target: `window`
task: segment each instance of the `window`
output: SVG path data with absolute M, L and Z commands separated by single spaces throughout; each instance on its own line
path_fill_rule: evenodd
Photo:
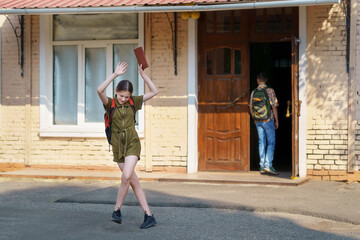
M 241 11 L 221 11 L 217 12 L 208 12 L 204 13 L 206 17 L 206 33 L 210 34 L 215 33 L 241 33 L 242 28 L 241 27 L 242 18 Z
M 228 48 L 224 48 L 220 47 L 221 48 L 214 49 L 210 49 L 206 51 L 206 74 L 209 75 L 227 75 L 232 74 L 237 75 L 241 75 L 241 50 L 237 49 Z M 232 68 L 232 60 L 233 62 L 233 71 Z
M 129 64 L 126 74 L 115 79 L 112 85 L 107 88 L 106 92 L 108 96 L 113 96 L 115 87 L 120 80 L 127 79 L 134 84 L 134 95 L 141 95 L 144 91 L 143 84 L 139 84 L 140 77 L 138 73 L 136 60 L 133 49 L 143 44 L 143 14 L 129 13 L 119 14 L 92 14 L 40 16 L 40 91 L 41 96 L 40 105 L 40 136 L 87 137 L 100 137 L 105 136 L 103 119 L 104 109 L 96 91 L 98 85 L 111 75 L 119 61 L 125 61 Z M 139 135 L 143 136 L 143 109 L 137 112 L 137 128 Z
M 255 31 L 258 33 L 287 33 L 293 31 L 294 21 L 294 15 L 297 9 L 295 8 L 270 8 L 268 9 L 256 9 L 255 20 Z
M 216 74 L 221 75 L 231 74 L 231 49 L 229 48 L 219 48 L 217 49 L 216 50 Z

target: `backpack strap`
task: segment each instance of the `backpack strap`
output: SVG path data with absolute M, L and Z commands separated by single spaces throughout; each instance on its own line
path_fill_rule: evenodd
M 115 99 L 113 97 L 112 102 L 110 110 L 109 114 L 110 112 L 109 119 L 109 125 L 111 126 L 112 121 L 112 117 L 115 111 L 116 107 Z
M 115 99 L 112 99 L 111 107 L 110 108 L 109 112 L 105 112 L 104 116 L 105 126 L 105 131 L 107 138 L 109 144 L 110 144 L 111 138 L 111 128 L 112 118 L 114 113 L 116 109 L 116 106 Z M 110 150 L 110 145 L 109 147 L 109 152 Z
M 254 95 L 257 90 L 262 91 L 260 90 L 265 90 L 267 99 L 268 100 L 271 107 L 272 109 L 271 101 L 270 103 L 270 98 L 268 94 L 268 90 L 267 92 L 268 87 L 267 87 L 260 89 L 258 88 L 254 89 L 253 93 Z
M 265 89 L 267 99 L 272 110 L 271 100 L 270 102 L 270 97 L 267 90 L 269 88 L 267 87 L 263 88 Z
M 130 105 L 133 111 L 134 115 L 134 121 L 136 124 L 136 119 L 135 115 L 136 113 L 134 101 L 132 97 L 130 97 L 128 102 L 129 102 Z

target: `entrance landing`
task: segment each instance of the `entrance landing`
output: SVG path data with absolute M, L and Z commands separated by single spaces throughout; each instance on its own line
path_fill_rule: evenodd
M 282 172 L 277 176 L 261 174 L 258 172 L 200 172 L 192 174 L 182 173 L 154 172 L 136 172 L 141 181 L 177 182 L 201 183 L 222 184 L 246 184 L 269 185 L 292 186 L 298 186 L 308 181 L 308 178 L 300 178 L 292 180 L 290 172 Z M 13 178 L 24 179 L 37 179 L 60 180 L 96 180 L 100 181 L 115 180 L 121 180 L 121 175 L 120 171 L 85 171 L 73 170 L 75 171 L 56 169 L 39 169 L 25 168 L 25 169 L 8 172 L 0 172 L 0 179 Z

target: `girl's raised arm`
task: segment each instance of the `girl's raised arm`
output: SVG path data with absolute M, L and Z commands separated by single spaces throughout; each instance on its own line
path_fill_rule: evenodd
M 106 95 L 105 91 L 108 86 L 116 77 L 121 75 L 125 73 L 127 69 L 128 64 L 125 62 L 119 62 L 113 74 L 107 78 L 104 82 L 99 85 L 97 89 L 97 92 L 103 104 L 106 105 L 108 104 L 108 99 Z
M 158 91 L 155 85 L 148 76 L 147 76 L 142 68 L 142 65 L 139 65 L 139 70 L 141 77 L 142 77 L 149 88 L 150 90 L 151 91 L 143 95 L 143 102 L 144 102 L 152 98 L 158 94 Z

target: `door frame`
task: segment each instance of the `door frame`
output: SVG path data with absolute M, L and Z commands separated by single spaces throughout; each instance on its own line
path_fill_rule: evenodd
M 198 118 L 197 102 L 198 98 L 197 79 L 197 54 L 198 20 L 190 18 L 188 21 L 188 114 L 187 121 L 188 125 L 187 128 L 188 140 L 187 169 L 187 173 L 194 173 L 198 172 L 198 136 L 197 132 Z M 306 113 L 307 109 L 306 94 L 306 78 L 307 70 L 306 72 L 307 59 L 306 55 L 307 37 L 307 25 L 306 27 L 307 12 L 306 7 L 299 7 L 299 19 L 298 23 L 300 44 L 299 45 L 299 75 L 298 79 L 299 83 L 299 98 L 302 102 L 299 120 L 299 151 L 298 155 L 299 161 L 299 177 L 305 177 L 307 173 L 306 168 L 306 146 L 307 142 L 306 137 Z
M 299 37 L 300 41 L 299 48 L 299 74 L 298 78 L 299 90 L 299 98 L 302 102 L 300 112 L 298 137 L 299 135 L 299 148 L 298 157 L 299 177 L 305 177 L 307 173 L 306 167 L 306 163 L 307 157 L 306 152 L 307 138 L 306 140 L 307 125 L 306 121 L 307 117 L 306 113 L 307 113 L 306 87 L 306 82 L 307 68 L 306 70 L 307 60 L 306 50 L 307 42 L 307 12 L 306 7 L 299 7 Z

